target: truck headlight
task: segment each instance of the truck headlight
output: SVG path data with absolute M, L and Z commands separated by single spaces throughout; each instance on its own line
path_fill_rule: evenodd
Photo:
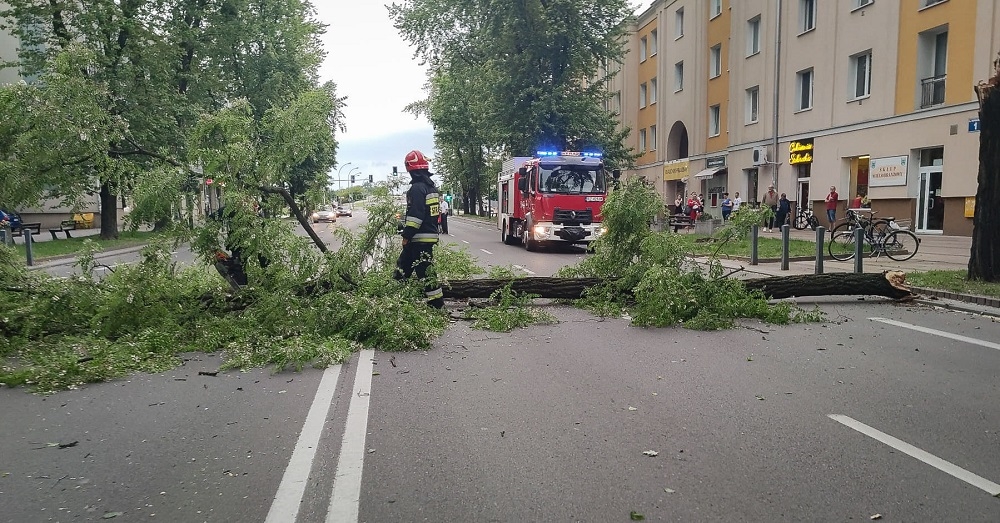
M 533 230 L 536 237 L 542 236 L 543 237 L 547 235 L 547 228 L 541 225 L 536 225 Z

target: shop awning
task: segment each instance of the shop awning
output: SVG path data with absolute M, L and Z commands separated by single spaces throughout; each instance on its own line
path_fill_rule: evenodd
M 725 171 L 726 167 L 711 167 L 698 172 L 695 176 L 696 179 L 709 179 L 713 177 L 721 171 Z

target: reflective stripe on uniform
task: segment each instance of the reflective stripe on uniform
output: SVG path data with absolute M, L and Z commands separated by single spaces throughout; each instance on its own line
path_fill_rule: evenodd
M 410 241 L 425 243 L 437 243 L 439 240 L 437 233 L 417 233 L 412 237 Z
M 430 291 L 426 291 L 425 294 L 428 301 L 443 298 L 443 289 L 439 287 L 439 288 Z
M 425 202 L 429 204 L 434 203 L 438 203 L 439 199 L 439 194 L 437 193 L 428 193 L 425 198 Z
M 421 218 L 412 216 L 406 216 L 405 225 L 410 227 L 419 228 L 423 221 Z

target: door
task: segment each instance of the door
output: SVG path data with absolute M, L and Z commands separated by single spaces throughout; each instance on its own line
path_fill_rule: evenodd
M 932 166 L 930 167 L 922 167 L 920 171 L 919 190 L 917 204 L 917 232 L 926 233 L 941 233 L 943 229 L 944 211 L 944 200 L 941 195 L 942 177 L 942 170 L 940 166 Z

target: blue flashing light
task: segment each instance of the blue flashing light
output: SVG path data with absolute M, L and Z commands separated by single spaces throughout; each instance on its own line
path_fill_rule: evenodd
M 574 156 L 592 158 L 602 158 L 603 154 L 599 152 L 557 151 L 541 150 L 536 152 L 536 156 L 541 157 L 568 156 Z

